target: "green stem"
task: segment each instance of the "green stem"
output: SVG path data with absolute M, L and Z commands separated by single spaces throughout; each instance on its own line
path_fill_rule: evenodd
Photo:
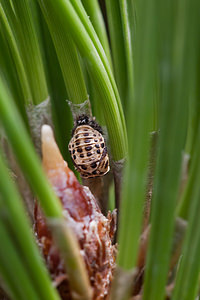
M 122 101 L 122 103 L 124 103 L 126 98 L 127 98 L 127 68 L 125 56 L 125 49 L 122 24 L 120 11 L 119 2 L 115 0 L 105 1 L 106 5 L 106 9 L 107 13 L 110 37 L 112 54 L 114 67 L 114 72 L 117 84 Z
M 194 171 L 193 182 L 193 188 L 190 192 L 190 205 L 188 208 L 189 212 L 188 223 L 188 229 L 187 231 L 183 249 L 182 256 L 176 279 L 172 300 L 180 300 L 178 299 L 187 300 L 195 300 L 198 292 L 199 277 L 200 271 L 200 262 L 199 258 L 200 248 L 200 231 L 197 229 L 200 228 L 200 190 L 199 186 L 200 172 L 200 163 L 199 159 L 200 143 L 200 129 L 198 135 L 195 147 L 195 151 L 193 163 L 197 166 Z
M 41 52 L 40 51 L 39 42 L 36 31 L 36 26 L 35 26 L 30 4 L 28 0 L 12 0 L 14 10 L 17 21 L 16 22 L 17 26 L 15 27 L 17 38 L 17 43 L 20 49 L 21 54 L 23 58 L 24 66 L 29 84 L 34 104 L 38 104 L 48 98 L 48 93 L 45 75 L 44 69 Z
M 13 61 L 11 53 L 7 42 L 1 31 L 0 32 L 0 46 L 1 44 L 0 51 L 0 64 L 1 68 L 0 69 L 0 75 L 4 80 L 5 84 L 9 87 L 9 91 L 12 95 L 19 110 L 23 119 L 24 123 L 25 123 L 27 128 L 28 128 L 28 122 L 26 113 L 24 105 L 24 95 L 19 81 L 17 76 L 17 72 L 14 61 Z
M 173 1 L 169 1 L 161 4 L 159 1 L 155 1 L 155 8 L 156 18 L 160 28 L 159 41 L 159 55 L 162 65 L 160 74 L 161 84 L 161 91 L 160 132 L 158 144 L 158 157 L 155 177 L 154 192 L 152 202 L 152 208 L 151 217 L 152 225 L 150 237 L 145 276 L 143 300 L 159 300 L 164 298 L 165 288 L 169 266 L 175 217 L 175 210 L 178 194 L 181 170 L 182 154 L 186 138 L 188 113 L 188 108 L 189 76 L 186 70 L 191 59 L 187 52 L 188 25 L 187 21 L 189 21 L 185 14 L 184 5 L 181 4 L 180 8 L 177 12 L 177 7 L 173 5 Z
M 106 31 L 105 24 L 103 18 L 98 1 L 99 0 L 92 0 L 94 1 L 86 0 L 82 0 L 83 5 L 86 11 L 89 16 L 93 26 L 104 49 L 105 53 L 107 57 L 111 67 L 112 67 L 112 61 L 111 57 L 109 44 Z
M 76 47 L 73 41 L 63 28 L 63 27 L 59 19 L 55 17 L 54 11 L 52 5 L 45 5 L 45 2 L 39 1 L 51 34 L 57 54 L 65 83 L 69 99 L 71 101 L 74 103 L 81 103 L 85 101 L 88 97 L 86 88 L 77 52 Z
M 67 272 L 68 272 L 70 287 L 72 290 L 72 298 L 74 299 L 92 300 L 92 291 L 89 280 L 88 276 L 82 256 L 80 252 L 80 248 L 78 242 L 76 238 L 69 227 L 66 221 L 53 219 L 48 219 L 49 224 L 52 229 L 54 233 L 54 237 L 58 244 L 62 250 L 62 255 L 65 261 Z M 73 296 L 73 291 L 75 295 L 79 297 Z
M 146 4 L 145 0 L 139 3 L 138 30 L 135 45 L 135 88 L 133 100 L 128 102 L 127 111 L 127 123 L 129 142 L 129 155 L 124 177 L 124 184 L 122 196 L 122 201 L 120 211 L 119 244 L 119 252 L 117 261 L 119 266 L 127 271 L 135 267 L 140 236 L 147 179 L 148 165 L 150 146 L 150 135 L 153 119 L 153 101 L 155 97 L 155 89 L 156 51 L 155 45 L 156 37 L 151 33 L 155 31 L 154 13 L 152 3 Z
M 31 100 L 31 96 L 28 83 L 25 72 L 24 68 L 17 45 L 15 38 L 11 29 L 10 24 L 9 24 L 2 6 L 0 6 L 0 16 L 2 28 L 1 28 L 3 32 L 6 39 L 7 39 L 10 51 L 11 51 L 13 60 L 16 66 L 17 73 L 19 78 L 20 85 L 23 92 L 24 102 L 27 103 Z
M 133 10 L 130 4 L 132 2 L 125 0 L 119 0 L 120 6 L 121 15 L 123 32 L 124 39 L 124 43 L 126 58 L 127 71 L 128 81 L 128 90 L 127 97 L 126 101 L 133 101 L 134 85 L 134 73 L 133 54 L 133 40 L 132 42 L 134 28 L 130 28 L 132 27 L 130 26 L 134 24 L 129 21 L 134 19 L 134 17 Z
M 27 295 L 30 300 L 34 300 L 39 299 L 39 295 L 37 290 L 34 286 L 32 281 L 30 277 L 30 273 L 26 269 L 24 265 L 25 264 L 22 258 L 19 254 L 11 238 L 7 229 L 5 225 L 0 219 L 0 233 L 1 239 L 4 243 L 1 243 L 0 252 L 0 273 L 3 279 L 8 290 L 9 294 L 13 300 L 27 300 Z M 48 299 L 43 297 L 42 299 Z M 16 273 L 17 270 L 17 275 Z M 49 283 L 50 285 L 50 280 Z

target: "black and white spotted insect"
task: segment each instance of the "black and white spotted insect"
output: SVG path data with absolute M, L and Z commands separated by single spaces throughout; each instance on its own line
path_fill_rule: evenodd
M 101 128 L 94 119 L 89 117 L 86 115 L 81 115 L 77 118 L 74 129 L 72 131 L 72 138 L 69 143 L 68 147 L 74 164 L 76 169 L 79 171 L 81 176 L 85 178 L 89 178 L 93 177 L 102 176 L 109 172 L 110 168 L 109 163 L 109 159 L 102 130 Z

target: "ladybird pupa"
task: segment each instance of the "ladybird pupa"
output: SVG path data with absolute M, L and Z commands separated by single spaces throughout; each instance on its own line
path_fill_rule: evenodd
M 76 121 L 75 129 L 74 127 L 73 131 L 73 135 L 68 147 L 74 164 L 76 169 L 79 171 L 81 176 L 85 178 L 95 177 L 102 176 L 109 172 L 110 168 L 109 163 L 109 159 L 106 145 L 105 140 L 102 134 L 102 130 L 98 124 L 92 119 L 85 115 L 81 115 Z

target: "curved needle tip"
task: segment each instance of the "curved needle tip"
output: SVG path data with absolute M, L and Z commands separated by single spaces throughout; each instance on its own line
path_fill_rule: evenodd
M 43 160 L 43 165 L 46 171 L 51 171 L 49 170 L 55 169 L 64 165 L 65 163 L 58 147 L 55 140 L 52 128 L 48 125 L 43 125 L 41 129 L 42 152 Z

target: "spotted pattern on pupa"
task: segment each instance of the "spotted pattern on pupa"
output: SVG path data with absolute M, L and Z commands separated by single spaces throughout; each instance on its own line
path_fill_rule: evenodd
M 102 176 L 109 172 L 110 169 L 108 156 L 107 149 L 103 135 L 97 130 L 88 125 L 80 125 L 74 130 L 72 139 L 71 139 L 68 147 L 75 167 L 80 173 L 81 177 L 88 178 L 93 177 Z

